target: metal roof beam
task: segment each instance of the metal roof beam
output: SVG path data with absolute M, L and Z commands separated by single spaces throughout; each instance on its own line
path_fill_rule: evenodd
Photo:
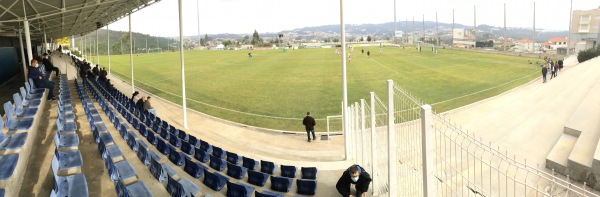
M 0 8 L 4 9 L 5 10 L 1 15 L 0 13 L 0 17 L 4 16 L 7 13 L 9 13 L 18 18 L 21 18 L 9 10 L 19 1 L 14 1 L 12 5 L 10 7 L 6 8 L 1 5 L 0 4 Z

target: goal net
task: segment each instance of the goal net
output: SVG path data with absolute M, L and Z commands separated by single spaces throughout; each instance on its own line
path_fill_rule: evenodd
M 160 48 L 150 48 L 149 50 L 148 48 L 148 53 L 162 53 L 162 49 Z

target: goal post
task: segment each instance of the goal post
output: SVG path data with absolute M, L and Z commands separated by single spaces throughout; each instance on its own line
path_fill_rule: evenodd
M 327 116 L 326 118 L 327 126 L 326 124 L 327 130 L 327 137 L 329 140 L 330 134 L 330 132 L 342 132 L 343 130 L 343 122 L 342 115 L 338 115 L 334 116 Z
M 162 53 L 162 48 L 150 48 L 149 50 L 148 48 L 148 53 Z

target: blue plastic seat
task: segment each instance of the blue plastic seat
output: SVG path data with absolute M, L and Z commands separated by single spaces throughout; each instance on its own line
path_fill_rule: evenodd
M 243 156 L 242 157 L 242 166 L 250 170 L 256 170 L 256 169 L 258 166 L 259 162 L 251 158 L 250 158 Z
M 157 147 L 158 151 L 164 155 L 169 155 L 170 150 L 164 140 L 160 139 L 157 138 L 158 144 L 157 142 Z
M 284 177 L 290 178 L 294 178 L 296 177 L 297 167 L 293 166 L 283 165 L 281 165 L 281 176 Z
M 105 150 L 103 153 L 103 158 L 113 160 L 111 161 L 116 161 L 120 160 L 123 156 L 123 154 L 119 146 L 112 144 L 114 145 L 106 146 L 105 145 Z
M 179 181 L 175 181 L 172 177 L 168 177 L 167 190 L 172 197 L 192 197 L 199 193 L 201 189 L 199 187 L 189 180 L 185 178 L 180 179 Z
M 112 181 L 115 182 L 135 178 L 136 174 L 135 170 L 131 164 L 127 160 L 123 160 L 116 163 L 115 163 L 110 159 L 106 159 L 105 162 L 106 168 L 107 166 L 109 176 L 110 176 Z
M 242 158 L 235 153 L 227 151 L 226 152 L 226 158 L 227 162 L 231 163 L 235 165 L 239 165 L 240 161 L 241 163 Z
M 150 163 L 146 164 L 146 160 L 148 156 L 148 145 L 142 142 L 138 144 L 138 149 L 137 156 L 144 165 L 150 165 L 148 164 Z
M 315 195 L 317 187 L 317 181 L 315 180 L 297 179 L 296 182 L 297 188 L 297 192 L 298 194 L 307 195 Z
M 35 115 L 37 113 L 38 109 L 39 108 L 35 107 L 31 106 L 31 107 L 23 105 L 22 100 L 19 94 L 18 93 L 14 93 L 16 94 L 13 94 L 13 98 L 15 105 L 15 109 L 14 114 L 18 117 L 31 117 Z
M 28 81 L 31 88 L 32 93 L 39 94 L 44 93 L 45 89 L 43 88 L 37 88 L 34 83 L 32 79 L 30 78 L 29 77 Z
M 194 178 L 199 178 L 203 175 L 205 167 L 201 164 L 193 161 L 191 158 L 187 157 L 185 157 L 185 164 L 184 171 Z
M 37 108 L 41 103 L 41 100 L 27 100 L 26 95 L 23 95 L 18 92 L 13 95 L 13 100 L 15 100 L 15 103 L 18 99 L 23 107 L 33 108 Z M 23 89 L 23 91 L 21 91 L 21 93 L 25 93 L 24 92 L 23 86 L 19 89 Z
M 226 161 L 223 160 L 212 155 L 210 155 L 210 159 L 209 166 L 214 169 L 219 171 L 223 171 L 225 169 L 226 165 Z
M 236 179 L 242 180 L 245 175 L 247 171 L 248 170 L 244 167 L 238 166 L 231 163 L 227 163 L 227 175 Z
M 199 147 L 200 146 L 200 142 L 195 136 L 189 135 L 188 136 L 188 142 L 195 147 Z
M 254 187 L 240 183 L 235 183 L 228 181 L 227 184 L 227 194 L 226 192 L 227 197 L 251 197 L 255 189 Z
M 309 179 L 316 180 L 317 178 L 317 172 L 318 172 L 316 167 L 302 167 L 301 169 L 302 179 Z
M 75 119 L 75 115 L 73 113 L 69 113 L 62 111 L 61 112 L 59 108 L 58 117 L 61 121 L 62 120 L 69 122 L 73 122 Z
M 181 139 L 179 139 L 176 135 L 170 134 L 170 136 L 169 143 L 174 146 L 179 148 L 179 146 L 180 148 L 182 143 Z
M 118 128 L 119 133 L 123 139 L 126 139 L 127 137 L 128 132 L 130 131 L 128 126 L 124 123 L 121 123 L 119 127 L 118 126 L 119 130 Z
M 205 169 L 204 173 L 204 177 L 203 184 L 215 191 L 220 191 L 225 185 L 229 179 L 220 174 L 216 172 L 212 173 Z
M 204 151 L 208 153 L 210 153 L 214 150 L 213 149 L 212 145 L 211 145 L 206 142 L 202 140 L 200 140 L 200 148 L 203 152 Z
M 114 144 L 114 140 L 110 134 L 111 133 L 105 132 L 100 132 L 99 134 L 99 138 L 98 143 L 99 143 L 101 139 L 103 141 L 105 145 Z
M 19 90 L 20 90 L 20 94 L 23 99 L 23 104 L 27 106 L 31 106 L 36 107 L 40 105 L 41 103 L 41 98 L 36 98 L 34 97 L 30 94 L 28 94 L 24 87 L 20 87 Z
M 255 192 L 255 197 L 285 197 L 283 196 L 285 195 L 274 192 L 266 190 L 261 191 L 263 192 L 255 191 L 254 194 Z
M 150 171 L 154 178 L 158 180 L 159 182 L 163 182 L 167 180 L 167 177 L 171 177 L 176 175 L 177 173 L 169 164 L 165 163 L 159 163 L 157 159 L 152 157 L 150 167 Z
M 133 151 L 137 153 L 137 134 L 133 133 L 135 132 L 129 131 L 131 132 L 128 132 L 126 140 L 127 144 Z
M 70 122 L 62 121 L 59 119 L 57 119 L 56 122 L 57 128 L 59 133 L 62 134 L 74 134 L 77 129 L 77 124 L 74 122 Z
M 79 150 L 59 151 L 56 148 L 52 160 L 52 167 L 55 174 L 65 174 L 70 171 L 74 170 L 79 172 L 78 168 L 79 170 L 83 164 L 83 160 L 81 154 Z
M 133 183 L 127 186 L 124 185 L 122 181 L 118 181 L 116 187 L 117 192 L 117 196 L 122 197 L 153 197 L 152 193 L 149 189 L 143 182 L 139 181 Z
M 19 153 L 14 153 L 16 154 L 12 154 L 4 155 L 0 156 L 0 181 L 4 181 L 11 177 L 17 165 L 19 157 Z
M 54 137 L 54 142 L 55 144 L 58 148 L 60 150 L 77 149 L 79 144 L 79 139 L 77 134 L 69 134 L 61 135 L 57 132 Z
M 272 162 L 267 161 L 263 160 L 260 161 L 261 165 L 260 171 L 268 174 L 273 175 L 275 170 L 276 170 L 276 165 Z
M 7 118 L 5 127 L 6 126 L 8 130 L 19 130 L 24 131 L 29 129 L 33 124 L 33 118 L 17 118 L 13 116 L 13 112 L 14 112 L 13 106 L 10 101 L 9 101 L 4 104 L 4 108 L 5 114 Z
M 210 159 L 210 154 L 206 153 L 208 152 L 203 151 L 198 148 L 195 149 L 194 158 L 203 163 L 207 163 Z
M 194 147 L 187 142 L 183 141 L 181 147 L 182 152 L 183 152 L 188 155 L 192 155 L 193 156 L 195 152 L 195 147 Z
M 6 135 L 4 134 L 0 131 L 0 148 L 0 152 L 9 152 L 7 153 L 14 152 L 18 152 L 25 143 L 27 139 L 28 135 L 28 132 L 18 133 L 10 135 Z M 0 125 L 0 130 L 2 129 L 3 128 L 1 124 Z M 1 116 L 0 118 L 0 123 L 1 121 Z
M 184 165 L 185 161 L 185 157 L 187 157 L 184 153 L 180 152 L 179 152 L 173 147 L 168 147 L 171 149 L 168 157 L 170 161 L 174 164 L 178 166 L 180 166 Z
M 269 175 L 261 172 L 250 170 L 247 172 L 248 176 L 248 183 L 258 186 L 263 187 L 266 183 L 268 179 Z
M 147 128 L 144 124 L 140 124 L 139 127 L 138 132 L 139 130 L 139 132 L 143 137 L 147 137 L 148 133 Z
M 88 190 L 87 182 L 84 174 L 77 174 L 66 176 L 59 176 L 56 174 L 54 174 L 54 178 L 55 184 L 53 189 L 51 192 L 51 196 L 69 196 L 86 197 L 89 195 Z
M 183 141 L 188 141 L 189 139 L 189 137 L 187 133 L 183 131 L 178 129 L 178 134 L 177 136 Z
M 162 128 L 160 130 L 160 135 L 162 139 L 163 137 L 163 139 L 168 141 L 168 139 L 169 141 L 171 136 L 170 134 L 166 129 Z
M 275 191 L 284 192 L 289 192 L 289 189 L 290 191 L 292 185 L 293 179 L 285 177 L 272 176 L 270 177 L 271 185 L 271 189 Z
M 219 147 L 215 146 L 213 146 L 213 150 L 212 155 L 220 159 L 224 159 L 226 156 L 226 154 L 224 150 Z
M 158 140 L 155 136 L 153 132 L 148 132 L 146 138 L 149 143 L 155 146 L 157 146 Z

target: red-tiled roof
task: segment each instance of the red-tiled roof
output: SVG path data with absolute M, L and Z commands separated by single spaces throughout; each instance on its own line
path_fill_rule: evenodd
M 529 40 L 529 39 L 524 38 L 519 40 L 516 42 L 523 43 L 533 43 L 533 40 Z
M 552 38 L 548 40 L 550 41 L 548 42 L 566 42 L 569 40 L 565 38 Z

